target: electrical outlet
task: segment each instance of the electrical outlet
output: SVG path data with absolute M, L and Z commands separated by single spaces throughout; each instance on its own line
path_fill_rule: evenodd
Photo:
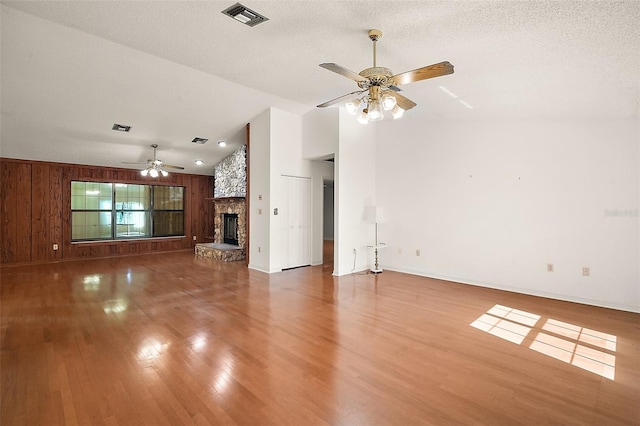
M 58 250 L 58 244 L 53 244 L 53 250 L 56 251 Z
M 262 208 L 259 208 L 258 210 L 258 214 L 261 215 L 262 213 Z
M 195 240 L 196 242 L 197 238 L 194 234 L 193 239 L 194 242 Z
M 258 253 L 261 253 L 261 247 L 258 247 Z
M 588 267 L 583 267 L 582 270 L 582 275 L 584 276 L 588 276 L 586 277 L 590 276 L 590 268 Z
M 421 254 L 421 253 L 420 249 L 416 249 L 416 256 L 420 256 Z
M 554 265 L 549 263 L 548 265 L 547 263 L 547 272 L 554 272 Z

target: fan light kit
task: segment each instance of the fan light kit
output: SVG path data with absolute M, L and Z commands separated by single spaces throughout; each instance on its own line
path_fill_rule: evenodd
M 365 125 L 370 121 L 379 121 L 384 119 L 384 111 L 389 111 L 394 119 L 402 118 L 403 112 L 417 106 L 414 102 L 398 93 L 401 89 L 397 86 L 421 80 L 452 74 L 454 70 L 453 65 L 446 61 L 399 74 L 394 75 L 390 69 L 376 66 L 376 43 L 382 36 L 382 31 L 373 29 L 368 32 L 369 37 L 373 43 L 373 67 L 365 69 L 358 74 L 334 63 L 324 63 L 319 66 L 351 79 L 356 82 L 360 90 L 347 94 L 319 105 L 317 107 L 322 108 L 337 104 L 344 101 L 349 100 L 345 105 L 347 112 L 353 115 L 357 115 L 357 121 Z
M 127 162 L 123 162 L 123 164 L 146 164 L 146 168 L 140 172 L 143 177 L 148 175 L 155 178 L 161 175 L 164 177 L 168 176 L 170 174 L 164 169 L 167 168 L 180 170 L 184 170 L 184 167 L 171 165 L 165 163 L 157 158 L 156 153 L 158 146 L 157 144 L 152 144 L 151 146 L 153 149 L 153 159 L 149 159 L 146 163 Z

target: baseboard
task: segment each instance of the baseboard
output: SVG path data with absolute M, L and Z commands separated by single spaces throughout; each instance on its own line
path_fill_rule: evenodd
M 250 269 L 265 273 L 269 274 L 270 273 L 269 270 L 265 269 L 261 267 L 259 267 L 255 265 L 249 264 L 248 267 L 248 269 Z
M 456 283 L 511 292 L 521 294 L 558 300 L 611 309 L 636 313 L 640 313 L 640 307 L 611 303 L 607 303 L 599 300 L 595 300 L 584 298 L 575 297 L 559 294 L 537 291 L 529 289 L 525 289 L 506 287 L 484 282 L 466 280 L 455 277 L 427 273 L 420 271 L 409 270 L 401 268 L 397 268 L 386 266 L 380 266 L 385 270 L 397 272 Z

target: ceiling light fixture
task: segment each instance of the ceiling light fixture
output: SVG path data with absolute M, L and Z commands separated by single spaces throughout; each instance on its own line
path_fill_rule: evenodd
M 364 124 L 364 125 L 368 124 L 368 109 L 366 108 L 362 110 L 357 118 L 357 120 L 360 124 Z
M 218 141 L 217 143 L 220 147 L 224 147 L 226 146 L 226 142 L 223 140 Z
M 192 141 L 192 143 L 201 144 L 205 144 L 210 139 L 195 137 Z
M 195 164 L 199 166 L 205 163 L 204 162 L 203 160 L 202 160 L 198 159 L 194 161 Z
M 157 144 L 152 144 L 151 146 L 153 149 L 153 159 L 148 159 L 146 163 L 146 168 L 140 171 L 141 175 L 146 177 L 148 175 L 154 178 L 161 176 L 166 177 L 170 174 L 163 168 L 169 168 L 173 169 L 184 170 L 184 167 L 167 164 L 157 158 L 156 153 L 158 146 Z M 140 164 L 138 163 L 122 162 L 128 164 Z
M 345 106 L 348 113 L 352 115 L 357 115 L 357 121 L 362 124 L 367 124 L 368 121 L 380 121 L 384 119 L 384 111 L 389 111 L 394 119 L 401 118 L 405 110 L 399 106 L 395 94 L 386 93 L 380 96 L 380 86 L 370 86 L 367 95 L 349 102 Z M 362 110 L 359 109 L 360 106 L 364 106 Z
M 390 111 L 394 119 L 398 119 L 403 115 L 404 109 L 397 104 L 399 100 L 404 102 L 404 106 L 411 108 L 416 105 L 396 92 L 400 90 L 395 86 L 396 82 L 391 70 L 383 67 L 377 67 L 376 62 L 376 43 L 382 34 L 380 30 L 370 30 L 369 37 L 373 43 L 373 67 L 364 70 L 358 74 L 356 80 L 362 91 L 351 94 L 367 92 L 362 98 L 358 98 L 349 102 L 345 105 L 347 112 L 352 115 L 358 115 L 357 120 L 360 124 L 366 124 L 370 121 L 380 121 L 384 119 L 384 111 Z M 360 105 L 364 109 L 358 114 Z
M 158 164 L 154 162 L 150 164 L 149 164 L 146 169 L 141 170 L 140 175 L 145 176 L 149 175 L 150 177 L 155 178 L 161 175 L 164 177 L 166 177 L 170 174 L 166 171 L 161 169 L 162 165 L 163 164 Z
M 373 121 L 379 121 L 384 119 L 384 111 L 389 111 L 394 119 L 402 117 L 404 111 L 414 108 L 417 104 L 400 94 L 401 90 L 398 86 L 431 78 L 447 75 L 454 72 L 454 67 L 449 62 L 445 61 L 398 74 L 394 74 L 390 69 L 377 66 L 376 59 L 376 44 L 382 35 L 382 31 L 376 29 L 368 30 L 368 35 L 373 44 L 373 66 L 356 73 L 335 63 L 323 63 L 319 66 L 355 81 L 360 89 L 318 105 L 317 108 L 323 108 L 343 102 L 356 96 L 357 98 L 346 103 L 345 108 L 348 113 L 357 117 L 357 121 L 363 124 Z M 440 89 L 446 91 L 450 96 L 457 97 L 441 85 Z

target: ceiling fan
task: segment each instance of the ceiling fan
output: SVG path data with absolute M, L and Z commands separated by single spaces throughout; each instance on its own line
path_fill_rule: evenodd
M 454 70 L 453 65 L 446 61 L 394 75 L 390 69 L 376 66 L 376 43 L 382 36 L 382 31 L 373 29 L 368 32 L 369 37 L 373 43 L 373 66 L 358 73 L 352 71 L 334 63 L 323 63 L 319 66 L 356 81 L 360 89 L 321 104 L 316 107 L 322 108 L 355 98 L 346 104 L 347 111 L 354 115 L 358 112 L 362 103 L 364 106 L 357 120 L 365 125 L 368 121 L 378 121 L 383 119 L 383 110 L 390 111 L 394 119 L 401 117 L 404 111 L 415 107 L 416 103 L 397 92 L 401 90 L 398 86 L 426 79 L 452 74 Z
M 153 159 L 149 159 L 146 163 L 142 162 L 121 162 L 124 164 L 145 164 L 147 167 L 141 171 L 142 176 L 146 176 L 149 175 L 154 178 L 159 176 L 161 173 L 165 178 L 169 173 L 165 169 L 169 169 L 184 170 L 184 167 L 167 164 L 157 158 L 156 153 L 158 146 L 157 144 L 150 145 L 153 149 Z

